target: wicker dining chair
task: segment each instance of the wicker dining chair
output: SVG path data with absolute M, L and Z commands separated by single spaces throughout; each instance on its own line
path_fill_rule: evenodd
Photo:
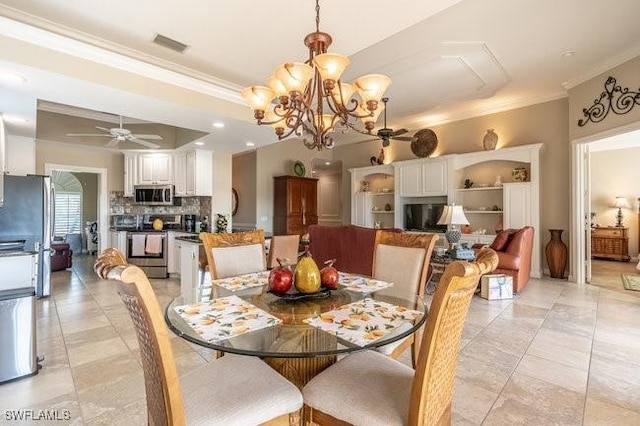
M 167 326 L 164 321 L 160 307 L 147 277 L 143 271 L 136 266 L 127 264 L 122 254 L 110 247 L 97 258 L 94 269 L 101 278 L 114 281 L 118 292 L 131 316 L 138 339 L 144 375 L 147 404 L 148 424 L 158 426 L 187 425 L 243 425 L 264 423 L 272 420 L 286 422 L 299 419 L 298 411 L 302 405 L 302 398 L 298 389 L 258 358 L 233 355 L 223 357 L 178 378 Z
M 385 281 L 393 283 L 392 287 L 388 289 L 387 293 L 405 299 L 412 299 L 414 294 L 424 295 L 425 287 L 428 277 L 429 264 L 434 246 L 439 236 L 433 233 L 402 233 L 380 230 L 376 236 L 374 254 L 373 277 Z M 415 344 L 421 333 L 416 333 L 393 343 L 377 348 L 377 351 L 396 359 L 410 346 L 412 347 L 412 361 L 415 366 L 419 345 Z M 404 332 L 411 326 L 408 324 L 395 329 L 396 334 Z
M 270 240 L 268 257 L 267 258 L 267 268 L 272 269 L 279 266 L 277 259 L 287 259 L 287 264 L 294 265 L 297 263 L 300 239 L 300 235 L 296 234 L 297 235 L 284 235 L 272 236 Z
M 485 249 L 479 255 L 476 263 L 457 261 L 447 266 L 435 293 L 427 316 L 425 330 L 415 370 L 395 360 L 374 351 L 364 351 L 344 358 L 316 376 L 303 388 L 304 408 L 304 421 L 322 425 L 344 425 L 348 424 L 374 426 L 404 425 L 417 426 L 451 425 L 451 405 L 454 387 L 455 373 L 464 321 L 472 298 L 481 274 L 488 273 L 497 267 L 498 257 L 492 249 Z
M 255 272 L 265 271 L 267 269 L 264 245 L 265 245 L 264 232 L 261 228 L 260 230 L 249 231 L 233 233 L 213 233 L 201 232 L 199 235 L 204 246 L 207 258 L 208 266 L 212 279 L 218 279 Z

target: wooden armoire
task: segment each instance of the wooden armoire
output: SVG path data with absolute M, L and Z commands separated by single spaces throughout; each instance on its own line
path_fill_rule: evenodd
M 306 233 L 309 225 L 318 223 L 317 200 L 317 179 L 293 176 L 279 176 L 274 178 L 274 204 L 273 235 L 297 234 L 302 235 Z

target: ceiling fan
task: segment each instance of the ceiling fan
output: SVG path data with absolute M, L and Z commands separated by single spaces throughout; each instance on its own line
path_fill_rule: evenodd
M 382 139 L 382 147 L 389 147 L 391 139 L 395 140 L 406 141 L 410 142 L 414 140 L 414 137 L 410 137 L 398 136 L 408 132 L 408 130 L 403 128 L 395 131 L 387 127 L 387 111 L 386 106 L 389 99 L 386 97 L 381 99 L 384 104 L 384 113 L 383 128 L 379 129 L 376 134 L 378 138 Z M 375 139 L 371 139 L 361 142 L 368 142 Z
M 107 133 L 84 134 L 80 133 L 70 133 L 66 136 L 79 137 L 110 137 L 111 139 L 104 147 L 112 148 L 124 141 L 129 141 L 151 148 L 159 148 L 160 146 L 152 142 L 150 142 L 144 139 L 159 140 L 163 140 L 162 136 L 158 135 L 144 134 L 133 134 L 130 130 L 123 128 L 122 116 L 119 116 L 119 120 L 120 124 L 119 128 L 113 128 L 109 129 L 104 127 L 96 126 L 94 127 Z

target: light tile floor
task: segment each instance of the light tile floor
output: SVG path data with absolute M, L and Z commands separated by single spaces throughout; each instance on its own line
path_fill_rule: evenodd
M 473 300 L 464 331 L 454 398 L 454 425 L 640 425 L 640 292 L 629 292 L 611 287 L 581 286 L 561 280 L 533 279 L 522 293 L 512 300 L 488 301 L 477 297 Z M 39 375 L 0 386 L 0 424 L 37 424 L 8 420 L 5 409 L 68 410 L 71 420 L 50 422 L 59 425 L 145 425 L 146 420 L 143 378 L 134 330 L 127 313 L 112 285 L 100 279 L 92 272 L 92 258 L 74 258 L 74 271 L 61 271 L 52 274 L 53 297 L 38 300 L 38 353 L 46 357 Z M 175 337 L 171 341 L 180 375 L 215 358 L 213 352 Z M 179 291 L 178 281 L 170 280 L 151 280 L 158 299 L 164 307 Z

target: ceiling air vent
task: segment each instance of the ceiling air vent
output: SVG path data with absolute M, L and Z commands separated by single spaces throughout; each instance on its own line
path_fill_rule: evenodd
M 182 53 L 189 47 L 185 44 L 165 36 L 160 34 L 156 34 L 153 40 L 154 43 L 177 52 Z

